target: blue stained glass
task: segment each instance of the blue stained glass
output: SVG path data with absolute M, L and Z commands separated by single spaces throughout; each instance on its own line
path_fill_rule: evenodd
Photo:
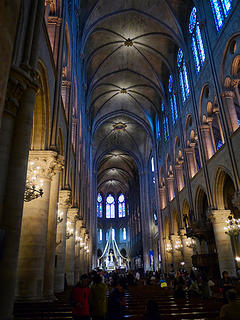
M 212 9 L 214 14 L 215 22 L 218 32 L 220 30 L 223 24 L 224 19 L 221 6 L 220 5 L 219 0 L 211 0 Z
M 169 126 L 168 119 L 169 118 L 165 117 L 166 129 L 166 139 L 167 137 L 166 141 L 169 137 Z
M 179 74 L 180 80 L 180 84 L 182 95 L 182 99 L 184 103 L 186 99 L 185 95 L 185 92 L 183 78 L 183 77 L 181 70 Z
M 111 206 L 111 218 L 115 218 L 115 207 L 113 203 Z
M 189 95 L 189 91 L 190 93 L 189 86 L 187 71 L 185 61 L 184 59 L 183 62 L 183 69 L 184 83 L 185 89 L 186 99 Z
M 223 145 L 223 144 L 221 140 L 218 141 L 217 150 L 219 150 Z
M 125 207 L 125 203 L 123 203 L 122 206 L 122 214 L 123 212 L 122 216 L 125 217 L 126 215 Z
M 198 53 L 196 43 L 194 35 L 192 38 L 192 47 L 195 63 L 195 65 L 198 73 L 200 70 L 200 63 L 198 55 Z
M 169 83 L 168 90 L 169 88 L 169 93 L 171 93 L 173 89 L 173 79 L 172 75 L 170 75 L 169 79 Z
M 106 218 L 115 218 L 115 207 L 114 198 L 111 194 L 107 197 L 106 201 L 107 205 L 106 203 Z
M 97 217 L 102 218 L 102 198 L 99 192 L 97 199 Z
M 156 117 L 156 133 L 157 141 L 160 137 L 160 130 L 158 117 Z
M 231 9 L 232 5 L 232 1 L 228 0 L 221 0 L 222 5 L 225 17 L 227 17 L 229 13 L 229 12 Z
M 106 206 L 106 218 L 110 218 L 110 206 L 108 203 Z
M 171 109 L 172 117 L 173 127 L 175 124 L 175 116 L 173 104 L 172 96 L 170 96 L 170 103 Z
M 123 228 L 123 240 L 125 241 L 127 239 L 126 232 L 126 228 Z
M 183 59 L 183 52 L 181 48 L 179 48 L 178 52 L 177 61 L 178 67 L 181 67 Z
M 163 102 L 161 108 L 162 112 L 166 111 L 165 110 L 165 107 Z
M 192 10 L 190 17 L 189 28 L 189 32 L 192 33 L 193 33 L 194 29 L 196 25 L 197 17 L 197 11 L 195 6 Z
M 198 47 L 200 55 L 201 63 L 203 65 L 205 61 L 205 54 L 202 38 L 200 29 L 199 24 L 198 22 L 196 29 L 196 35 Z
M 123 204 L 119 203 L 119 217 L 120 219 L 123 215 L 122 210 L 122 205 Z

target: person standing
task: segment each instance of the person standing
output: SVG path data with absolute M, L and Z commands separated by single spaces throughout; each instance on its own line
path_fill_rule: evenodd
M 88 277 L 85 273 L 84 275 L 82 275 L 80 280 L 77 285 L 73 288 L 71 295 L 71 300 L 73 319 L 76 320 L 90 320 L 90 313 L 89 300 L 90 290 L 88 287 Z
M 93 284 L 90 291 L 90 301 L 89 299 L 90 305 L 90 313 L 92 317 L 92 320 L 104 320 L 106 316 L 107 310 L 107 305 L 106 292 L 107 288 L 105 284 L 105 283 L 102 282 L 102 278 L 99 274 L 95 275 L 95 276 L 93 280 Z
M 123 287 L 121 286 L 120 282 L 116 282 L 118 283 L 114 283 L 113 286 L 114 288 L 109 297 L 108 304 L 108 319 L 111 320 L 118 320 L 123 319 L 123 313 L 125 304 L 124 293 Z
M 233 284 L 231 279 L 228 275 L 228 272 L 227 271 L 223 271 L 222 274 L 222 279 L 220 281 L 220 288 L 222 292 L 224 300 L 224 303 L 228 303 L 227 294 L 228 290 L 233 289 Z

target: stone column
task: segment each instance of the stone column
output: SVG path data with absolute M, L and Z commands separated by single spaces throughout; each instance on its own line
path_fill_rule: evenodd
M 187 236 L 185 235 L 186 231 L 185 229 L 180 229 L 180 236 L 183 246 L 183 256 L 185 264 L 185 269 L 189 272 L 191 271 L 192 263 L 192 261 L 193 249 L 188 247 L 187 244 Z
M 85 243 L 84 245 L 85 237 L 85 229 L 82 225 L 81 227 L 80 230 L 80 234 L 82 241 L 81 239 L 80 246 L 80 276 L 84 273 L 85 269 L 84 262 L 84 249 Z
M 234 102 L 234 96 L 235 96 L 233 91 L 229 90 L 222 93 L 222 98 L 223 96 L 224 103 L 228 111 L 228 115 L 229 115 L 228 119 L 228 123 L 230 131 L 233 132 L 238 129 L 239 125 L 238 124 L 238 119 Z
M 1 49 L 0 56 L 1 60 L 0 79 L 0 93 L 1 91 L 0 100 L 0 127 L 1 125 L 2 115 L 4 107 L 6 88 L 7 90 L 8 77 L 11 65 L 12 59 L 12 55 L 14 50 L 14 46 L 16 39 L 16 32 L 19 21 L 18 17 L 19 15 L 20 2 L 17 0 L 12 0 L 10 1 L 5 1 L 1 2 L 0 7 L 0 11 L 1 31 L 0 35 Z
M 175 248 L 177 241 L 181 241 L 180 237 L 177 235 L 171 235 L 170 237 L 172 242 L 173 252 L 173 260 L 174 270 L 177 271 L 181 266 L 181 264 L 180 264 L 183 260 L 182 249 L 177 249 Z
M 218 257 L 220 272 L 221 274 L 224 270 L 228 272 L 230 276 L 236 276 L 236 270 L 231 241 L 230 236 L 226 234 L 224 228 L 226 224 L 225 223 L 232 211 L 228 210 L 209 210 L 208 217 L 211 219 L 214 231 L 216 245 L 217 249 Z
M 184 187 L 184 182 L 183 173 L 182 164 L 176 164 L 175 167 L 176 174 L 177 186 L 179 193 Z
M 71 199 L 71 191 L 69 190 L 60 190 L 59 193 L 58 214 L 62 221 L 57 224 L 56 248 L 56 265 L 55 270 L 54 289 L 56 293 L 62 292 L 64 291 L 65 273 L 65 268 L 66 240 L 66 235 L 67 213 L 69 207 L 70 207 L 72 202 Z
M 169 201 L 173 200 L 175 195 L 174 194 L 174 178 L 173 176 L 169 176 L 166 180 L 167 180 L 168 192 L 169 197 Z
M 164 240 L 165 245 L 166 259 L 166 268 L 167 270 L 165 271 L 169 272 L 171 269 L 171 264 L 173 264 L 173 251 L 170 251 L 172 252 L 166 250 L 168 245 L 170 245 L 173 249 L 172 242 L 172 241 L 167 238 L 167 239 Z
M 185 148 L 185 151 L 188 163 L 189 173 L 190 178 L 192 178 L 197 172 L 197 166 L 195 154 L 194 149 L 190 147 L 191 148 Z
M 161 209 L 164 209 L 166 206 L 166 192 L 165 187 L 160 187 L 162 188 L 159 188 L 160 197 L 160 201 Z
M 78 213 L 79 209 L 77 208 L 70 208 L 68 209 L 67 218 L 67 222 L 69 226 L 67 224 L 67 234 L 69 231 L 72 236 L 66 239 L 66 263 L 65 268 L 67 280 L 68 285 L 73 286 L 74 284 L 74 278 L 75 250 L 75 238 L 76 220 L 76 216 Z
M 75 264 L 74 279 L 75 285 L 80 279 L 80 244 L 82 238 L 81 237 L 80 229 L 82 225 L 82 221 L 81 220 L 77 220 L 76 223 L 76 232 L 75 237 L 76 235 L 75 248 Z
M 207 125 L 201 125 L 201 127 L 200 128 L 203 139 L 204 148 L 205 154 L 207 159 L 210 159 L 213 155 L 214 154 L 213 145 L 210 132 L 210 128 L 209 125 L 205 124 Z
M 28 182 L 31 179 L 43 188 L 43 196 L 29 202 L 24 203 L 19 253 L 17 276 L 17 280 L 16 295 L 17 299 L 26 300 L 39 300 L 43 299 L 44 268 L 45 264 L 45 258 L 47 242 L 48 220 L 49 200 L 50 192 L 51 178 L 55 173 L 55 167 L 57 163 L 57 154 L 52 151 L 30 151 L 29 155 L 28 170 Z
M 57 218 L 57 205 L 59 194 L 59 185 L 60 173 L 63 168 L 64 161 L 62 156 L 58 156 L 58 162 L 55 167 L 56 174 L 52 179 L 50 191 L 50 197 L 48 217 L 47 245 L 46 255 L 45 260 L 44 286 L 44 295 L 45 299 L 50 300 L 54 300 L 54 281 L 56 257 L 56 240 Z

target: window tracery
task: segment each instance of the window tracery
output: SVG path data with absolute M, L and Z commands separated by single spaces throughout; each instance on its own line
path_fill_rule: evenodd
M 179 48 L 178 53 L 177 60 L 177 64 L 179 71 L 179 78 L 181 90 L 182 97 L 183 103 L 188 99 L 190 91 L 188 77 L 186 65 L 184 56 L 183 52 L 181 48 Z
M 192 39 L 192 49 L 194 57 L 195 65 L 197 72 L 200 72 L 201 67 L 203 66 L 206 58 L 205 53 L 201 32 L 199 24 L 199 22 L 197 19 L 197 10 L 195 6 L 192 10 L 190 17 L 189 24 L 189 31 L 191 35 Z
M 169 83 L 168 87 L 169 95 L 171 110 L 173 126 L 174 126 L 178 118 L 178 114 L 177 107 L 176 98 L 173 87 L 173 78 L 171 74 L 169 78 Z
M 162 107 L 161 107 L 163 115 L 163 122 L 164 138 L 165 143 L 168 140 L 169 136 L 169 127 L 168 118 L 165 112 L 165 106 L 163 102 L 162 103 Z
M 100 193 L 99 192 L 97 199 L 97 217 L 102 218 L 103 206 L 102 201 L 102 197 Z
M 227 18 L 232 7 L 232 0 L 211 0 L 211 4 L 212 10 L 214 17 L 216 27 L 219 32 L 222 27 L 224 22 L 224 20 Z
M 121 194 L 118 199 L 118 212 L 119 218 L 125 217 L 126 216 L 125 203 L 125 198 L 123 194 Z
M 115 218 L 115 202 L 114 198 L 111 194 L 109 195 L 108 196 L 106 200 L 106 218 Z

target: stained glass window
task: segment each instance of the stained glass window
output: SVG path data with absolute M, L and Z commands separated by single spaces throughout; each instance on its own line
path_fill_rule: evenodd
M 168 88 L 169 90 L 169 94 L 171 110 L 173 126 L 174 126 L 178 117 L 178 113 L 177 109 L 176 98 L 173 87 L 173 79 L 172 75 L 170 75 L 169 80 L 169 84 Z
M 154 160 L 152 156 L 151 161 L 151 169 L 153 173 L 155 171 L 154 164 Z
M 118 199 L 118 210 L 119 218 L 125 217 L 126 216 L 125 205 L 125 198 L 123 194 L 121 194 Z
M 181 48 L 179 48 L 177 59 L 177 63 L 179 70 L 179 76 L 181 90 L 183 103 L 184 102 L 185 102 L 189 96 L 190 91 L 188 77 L 186 65 L 183 52 Z
M 106 218 L 115 218 L 115 202 L 114 198 L 111 194 L 107 197 L 106 202 Z
M 156 117 L 155 123 L 156 127 L 156 133 L 157 141 L 160 137 L 160 131 L 159 120 L 157 116 Z
M 100 193 L 99 192 L 97 199 L 97 217 L 102 218 L 103 206 L 102 201 L 102 197 Z
M 163 102 L 162 104 L 162 108 L 163 118 L 163 122 L 164 138 L 165 143 L 168 140 L 169 136 L 169 127 L 168 118 L 166 114 L 165 113 L 165 107 Z
M 112 241 L 116 240 L 115 239 L 115 229 L 112 229 Z
M 127 238 L 126 229 L 127 228 L 123 228 L 123 239 L 125 242 Z
M 109 231 L 107 231 L 106 234 L 106 241 L 110 240 L 109 239 Z
M 195 64 L 195 65 L 197 72 L 199 72 L 204 63 L 206 58 L 202 39 L 201 32 L 198 20 L 197 19 L 197 11 L 195 6 L 192 10 L 189 21 L 189 31 L 192 37 L 192 48 Z
M 218 31 L 220 30 L 223 25 L 224 19 L 227 18 L 228 15 L 232 7 L 232 0 L 211 0 L 211 5 L 215 21 L 215 24 Z

